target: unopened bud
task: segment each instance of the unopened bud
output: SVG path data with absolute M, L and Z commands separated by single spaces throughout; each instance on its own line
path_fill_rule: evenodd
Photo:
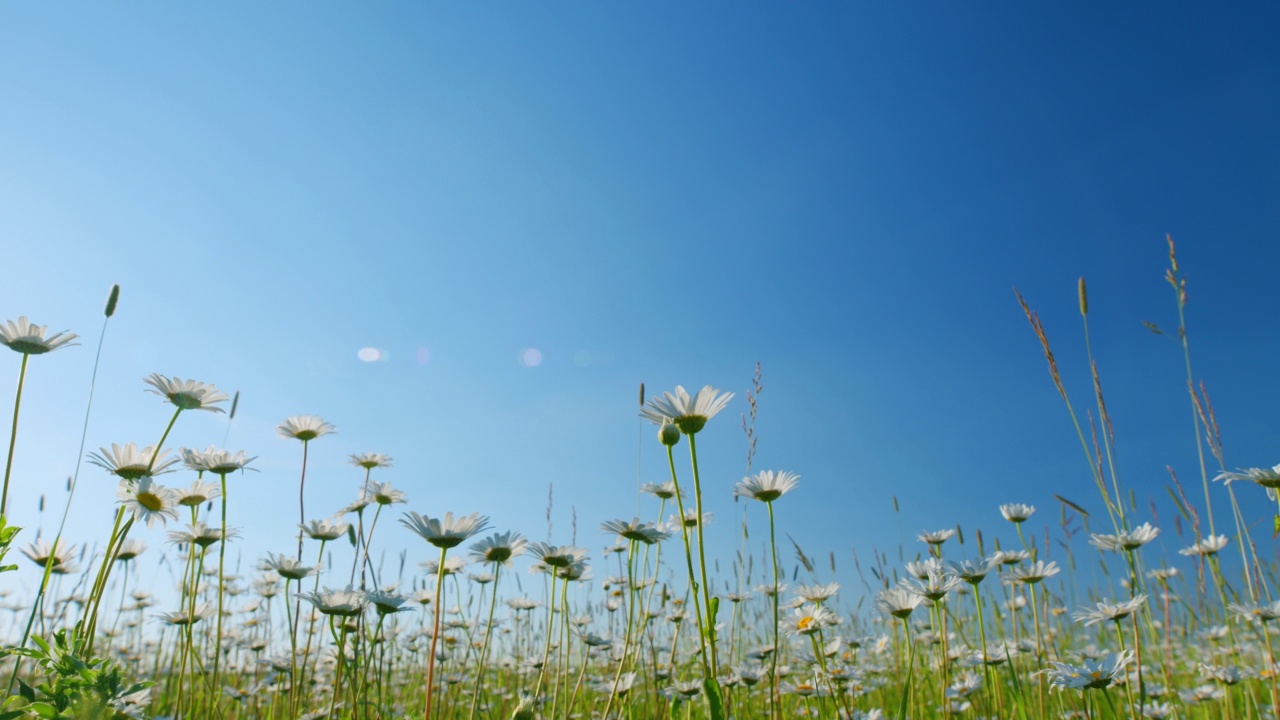
M 681 432 L 677 426 L 669 422 L 662 425 L 659 432 L 659 439 L 662 444 L 669 447 L 678 444 L 681 436 Z

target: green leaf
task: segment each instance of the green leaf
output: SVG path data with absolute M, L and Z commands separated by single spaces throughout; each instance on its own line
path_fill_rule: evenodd
M 708 716 L 709 720 L 724 720 L 725 717 L 724 712 L 723 703 L 718 682 L 716 678 L 706 678 L 703 682 L 703 693 L 707 704 Z
M 1274 523 L 1273 540 L 1280 536 L 1280 514 L 1277 514 L 1274 518 Z
M 50 720 L 56 720 L 59 715 L 57 710 L 52 706 L 46 703 L 40 702 L 36 702 L 27 706 L 26 709 L 29 713 L 32 713 L 41 718 L 46 718 Z
M 19 687 L 19 695 L 29 702 L 35 702 L 36 698 L 35 691 L 20 678 L 18 679 Z

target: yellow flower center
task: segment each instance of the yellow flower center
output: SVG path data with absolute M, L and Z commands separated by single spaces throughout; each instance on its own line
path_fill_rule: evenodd
M 802 631 L 807 629 L 815 622 L 815 618 L 811 616 L 805 616 L 800 619 L 797 624 L 797 629 Z
M 163 500 L 156 494 L 148 492 L 141 492 L 136 495 L 137 502 L 143 507 L 150 511 L 155 512 L 162 510 L 164 506 Z

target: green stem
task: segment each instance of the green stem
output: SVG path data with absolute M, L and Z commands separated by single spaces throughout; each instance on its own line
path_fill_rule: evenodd
M 17 434 L 19 413 L 29 354 L 23 353 L 17 390 L 15 398 L 10 441 L 3 484 L 3 492 L 0 496 L 0 516 L 4 516 L 7 508 L 7 496 L 9 487 Z
M 424 720 L 431 720 L 431 715 L 434 686 L 434 675 L 437 645 L 440 627 L 442 589 L 445 575 L 447 547 L 441 547 L 441 554 L 437 572 L 434 615 L 434 626 L 430 646 L 430 654 L 428 660 L 428 671 Z

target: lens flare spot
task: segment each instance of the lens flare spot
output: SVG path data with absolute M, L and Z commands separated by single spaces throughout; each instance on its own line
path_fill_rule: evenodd
M 527 367 L 536 367 L 540 365 L 542 361 L 542 354 L 537 348 L 527 348 L 520 353 L 520 362 Z
M 369 363 L 376 362 L 383 358 L 383 353 L 376 348 L 370 347 L 366 347 L 359 350 L 357 354 L 359 359 L 364 362 Z
M 415 359 L 418 365 L 427 365 L 430 360 L 430 352 L 428 348 L 424 347 L 418 347 L 415 353 Z

